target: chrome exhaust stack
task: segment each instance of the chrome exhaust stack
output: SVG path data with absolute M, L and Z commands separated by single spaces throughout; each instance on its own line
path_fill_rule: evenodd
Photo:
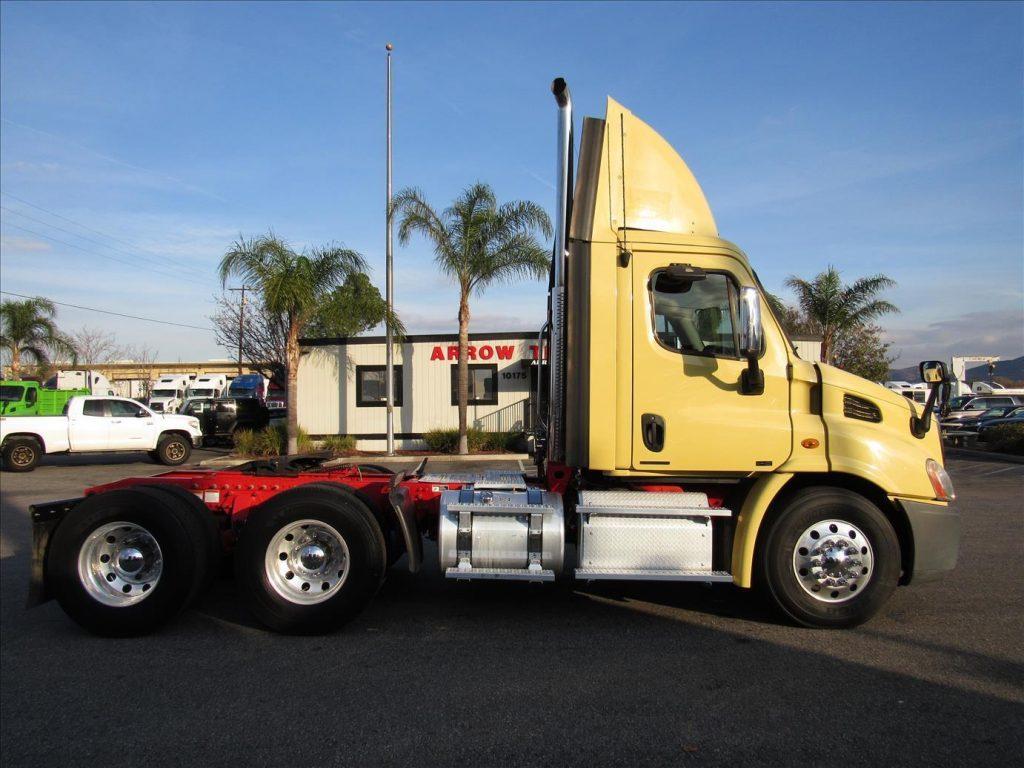
M 566 320 L 565 280 L 567 253 L 567 238 L 571 205 L 570 189 L 572 138 L 572 103 L 568 86 L 563 78 L 556 78 L 550 86 L 559 109 L 558 128 L 555 239 L 553 252 L 552 279 L 549 300 L 549 368 L 550 382 L 548 402 L 548 436 L 546 454 L 549 460 L 562 462 L 565 455 L 565 422 Z

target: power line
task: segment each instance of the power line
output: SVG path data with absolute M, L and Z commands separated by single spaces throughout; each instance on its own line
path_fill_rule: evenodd
M 0 205 L 0 209 L 28 219 L 61 232 L 64 232 L 87 243 L 92 243 L 102 248 L 106 248 L 136 259 L 140 259 L 163 266 L 164 262 L 152 256 L 141 256 L 137 252 L 143 249 L 87 226 L 69 218 L 24 201 L 8 193 L 0 193 L 1 194 L 30 206 L 57 218 L 62 219 L 82 228 L 96 233 L 101 237 L 123 243 L 135 249 L 136 253 L 132 253 L 121 248 L 116 248 L 112 245 L 88 238 L 78 232 L 63 228 L 47 221 L 31 216 L 24 211 L 20 211 Z M 175 264 L 175 268 L 194 272 L 198 279 L 204 276 L 198 269 L 180 264 Z
M 143 259 L 158 266 L 163 266 L 163 262 L 150 257 L 139 256 L 138 254 L 130 253 L 121 249 L 115 248 L 104 243 L 82 235 L 73 231 L 63 228 L 41 219 L 29 215 L 21 211 L 14 210 L 0 204 L 0 210 L 6 211 L 23 217 L 35 222 L 72 236 L 100 246 L 104 248 L 108 248 L 136 259 Z M 199 277 L 198 272 L 194 277 Z M 188 279 L 194 279 L 192 276 Z
M 48 209 L 31 202 L 5 191 L 0 190 L 0 195 L 8 197 L 23 204 L 100 236 L 128 246 L 137 251 L 148 250 L 152 253 L 151 249 L 142 248 L 138 245 L 88 226 Z M 73 232 L 68 233 L 91 242 L 95 242 L 104 247 L 135 257 L 136 253 L 130 253 L 104 243 L 97 242 Z M 199 275 L 204 274 L 196 268 L 178 264 L 179 268 L 190 270 Z M 13 212 L 28 218 L 27 214 L 14 210 Z M 39 222 L 55 228 L 60 229 L 54 225 L 41 221 Z
M 61 302 L 50 299 L 51 303 L 61 306 L 121 317 L 166 325 L 188 328 L 213 332 L 215 330 L 211 327 L 204 327 L 145 317 L 137 316 L 106 310 Z M 30 296 L 18 293 L 2 290 L 0 290 L 0 294 L 8 295 L 26 299 L 45 298 L 37 296 Z
M 30 234 L 50 240 L 59 244 L 79 250 L 91 255 L 117 262 L 130 266 L 137 269 L 139 264 L 131 262 L 112 256 L 100 253 L 53 237 L 7 221 L 3 225 L 15 228 Z M 205 285 L 198 280 L 180 275 L 173 274 L 153 267 L 147 266 L 147 268 L 159 274 L 178 280 L 190 282 L 202 285 Z

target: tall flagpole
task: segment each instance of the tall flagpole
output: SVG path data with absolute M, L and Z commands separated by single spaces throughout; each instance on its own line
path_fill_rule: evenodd
M 391 213 L 392 193 L 392 182 L 391 79 L 391 52 L 393 48 L 392 43 L 386 43 L 387 54 L 386 139 L 386 198 L 386 304 L 387 308 L 386 329 L 386 396 L 387 456 L 395 455 L 393 410 L 394 408 L 394 379 L 393 334 L 390 320 L 393 315 L 393 262 Z

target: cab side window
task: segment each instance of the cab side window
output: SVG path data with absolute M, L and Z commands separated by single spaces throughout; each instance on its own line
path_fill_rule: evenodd
M 83 405 L 83 416 L 100 417 L 104 417 L 104 400 L 87 400 Z
M 692 282 L 683 281 L 666 271 L 658 271 L 652 275 L 649 286 L 653 311 L 654 334 L 663 346 L 681 353 L 728 357 L 738 357 L 738 345 L 735 320 L 736 290 L 731 280 L 724 274 L 707 274 L 705 279 Z
M 133 404 L 125 401 L 117 400 L 109 400 L 109 404 L 111 416 L 116 417 L 126 417 L 133 418 L 137 416 L 141 410 L 139 406 Z

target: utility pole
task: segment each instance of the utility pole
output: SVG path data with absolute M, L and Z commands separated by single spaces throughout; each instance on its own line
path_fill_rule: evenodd
M 244 285 L 238 288 L 230 288 L 227 290 L 240 292 L 241 296 L 240 301 L 239 320 L 238 343 L 238 376 L 243 375 L 243 355 L 242 350 L 244 326 L 244 313 L 246 302 L 245 294 L 247 290 L 253 290 L 252 287 Z
M 394 438 L 394 394 L 393 389 L 394 383 L 393 334 L 390 320 L 393 312 L 393 264 L 391 207 L 392 201 L 392 136 L 391 91 L 392 87 L 391 64 L 391 52 L 393 48 L 392 43 L 387 43 L 386 96 L 386 299 L 387 315 L 385 319 L 386 329 L 386 400 L 387 456 L 395 455 Z

